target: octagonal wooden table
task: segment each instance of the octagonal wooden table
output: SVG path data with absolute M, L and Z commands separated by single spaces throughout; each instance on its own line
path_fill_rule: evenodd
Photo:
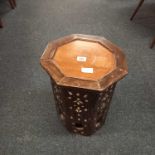
M 60 118 L 69 131 L 83 135 L 90 135 L 96 131 L 104 122 L 108 111 L 116 83 L 121 79 L 127 74 L 127 66 L 124 54 L 123 54 L 121 49 L 109 41 L 102 37 L 86 35 L 77 34 L 73 34 L 59 39 L 48 44 L 41 58 L 41 63 L 42 67 L 46 70 L 49 75 L 51 79 L 57 110 Z

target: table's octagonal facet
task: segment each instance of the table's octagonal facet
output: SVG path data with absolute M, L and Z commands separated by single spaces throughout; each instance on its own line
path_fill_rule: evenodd
M 53 80 L 59 85 L 65 86 L 78 87 L 88 89 L 98 90 L 102 90 L 106 88 L 110 85 L 116 82 L 122 78 L 127 74 L 127 67 L 124 55 L 119 48 L 108 41 L 102 37 L 84 35 L 74 34 L 76 35 L 71 35 L 60 39 L 56 41 L 49 43 L 44 53 L 41 58 L 41 64 L 50 75 Z
M 111 72 L 116 68 L 116 64 L 115 57 L 108 49 L 104 47 L 100 44 L 95 42 L 91 42 L 80 40 L 76 40 L 61 46 L 57 49 L 55 54 L 53 58 L 53 60 L 59 69 L 66 77 L 70 77 L 75 78 L 87 80 L 98 80 L 100 79 Z

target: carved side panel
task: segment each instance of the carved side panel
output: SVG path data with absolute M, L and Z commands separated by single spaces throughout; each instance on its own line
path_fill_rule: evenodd
M 107 113 L 112 95 L 114 88 L 115 84 L 106 89 L 105 91 L 101 92 L 94 91 L 77 88 L 66 87 L 62 87 L 57 85 L 53 82 L 52 82 L 54 97 L 55 97 L 57 110 L 61 120 L 63 121 L 63 123 L 69 131 L 83 135 L 90 135 L 103 124 L 105 118 Z

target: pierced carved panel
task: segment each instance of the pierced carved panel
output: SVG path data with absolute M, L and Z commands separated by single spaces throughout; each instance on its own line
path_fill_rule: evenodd
M 63 124 L 67 127 L 69 131 L 83 135 L 89 135 L 96 131 L 104 122 L 110 103 L 114 89 L 115 85 L 116 84 L 112 85 L 102 92 L 86 90 L 84 89 L 79 89 L 75 88 L 58 86 L 58 85 L 53 82 L 52 81 L 53 88 L 54 98 L 55 96 L 57 110 L 60 118 L 63 122 Z

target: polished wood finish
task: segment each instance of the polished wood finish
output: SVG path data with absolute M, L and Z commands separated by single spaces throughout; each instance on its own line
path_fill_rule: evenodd
M 155 44 L 155 38 L 154 38 L 150 46 L 150 48 L 153 48 Z
M 102 37 L 93 36 L 76 34 L 74 35 L 70 35 L 52 42 L 48 44 L 41 58 L 41 64 L 43 67 L 49 74 L 58 85 L 77 87 L 94 90 L 102 90 L 106 88 L 110 85 L 118 81 L 124 77 L 127 73 L 127 66 L 124 55 L 121 49 L 104 38 Z M 77 56 L 87 56 L 87 62 L 77 62 L 76 60 Z M 93 68 L 93 73 L 82 73 L 81 70 L 82 66 L 84 68 Z
M 102 45 L 98 43 L 85 41 L 81 40 L 76 40 L 74 41 L 69 43 L 62 46 L 58 48 L 54 57 L 53 58 L 54 63 L 56 64 L 61 71 L 66 77 L 70 77 L 87 80 L 95 80 L 100 79 L 111 72 L 116 68 L 116 64 L 114 55 L 106 48 L 102 46 Z M 88 73 L 81 72 L 81 68 L 91 68 L 93 69 L 93 73 L 88 74 Z M 78 60 L 78 58 L 84 58 L 87 60 L 83 62 L 83 61 Z
M 140 0 L 139 4 L 138 5 L 132 15 L 130 19 L 130 20 L 134 20 L 133 19 L 137 13 L 144 2 L 144 0 Z

